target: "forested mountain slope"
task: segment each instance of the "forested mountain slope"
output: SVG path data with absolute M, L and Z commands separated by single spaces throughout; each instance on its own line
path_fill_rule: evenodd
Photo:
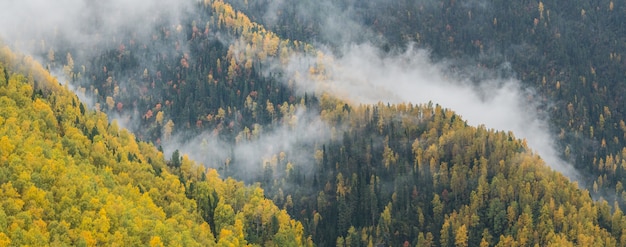
M 304 235 L 302 225 L 263 196 L 263 191 L 256 186 L 248 187 L 232 179 L 222 180 L 215 170 L 202 168 L 183 156 L 167 162 L 156 148 L 144 142 L 138 142 L 133 134 L 121 129 L 102 112 L 89 110 L 67 88 L 62 86 L 31 58 L 14 54 L 4 45 L 0 51 L 0 246 L 68 246 L 142 246 L 242 246 L 246 245 L 281 246 L 303 246 L 311 243 Z
M 619 245 L 623 239 L 622 230 L 626 223 L 619 208 L 612 209 L 605 201 L 594 202 L 587 191 L 581 190 L 562 175 L 550 170 L 541 159 L 532 153 L 523 141 L 517 140 L 512 133 L 498 132 L 468 125 L 451 111 L 432 104 L 420 105 L 401 104 L 346 107 L 342 102 L 323 97 L 320 103 L 322 119 L 344 128 L 327 143 L 315 150 L 315 174 L 311 177 L 290 168 L 289 159 L 267 164 L 265 173 L 258 180 L 276 203 L 285 205 L 291 214 L 301 218 L 318 245 L 369 246 L 374 243 L 389 246 L 510 246 L 608 246 Z
M 235 139 L 230 133 L 237 133 L 246 128 L 252 130 L 255 123 L 265 126 L 281 116 L 264 111 L 267 107 L 298 103 L 303 97 L 292 84 L 283 82 L 283 75 L 268 72 L 274 62 L 284 63 L 295 53 L 314 54 L 313 48 L 300 41 L 322 43 L 340 50 L 341 44 L 329 39 L 358 36 L 348 41 L 361 41 L 371 39 L 382 48 L 393 51 L 411 44 L 430 50 L 434 60 L 445 60 L 452 64 L 449 76 L 468 77 L 480 84 L 482 78 L 495 74 L 517 77 L 525 87 L 536 93 L 532 101 L 541 105 L 541 111 L 549 114 L 551 133 L 558 138 L 558 153 L 584 174 L 582 183 L 590 187 L 596 198 L 617 191 L 617 199 L 621 201 L 624 179 L 623 145 L 626 126 L 623 122 L 624 86 L 618 82 L 625 79 L 621 72 L 625 69 L 620 55 L 626 51 L 622 38 L 626 32 L 615 20 L 626 16 L 626 6 L 612 1 L 591 2 L 581 1 L 574 5 L 561 6 L 555 1 L 523 1 L 512 3 L 497 1 L 476 1 L 471 3 L 419 1 L 373 1 L 366 3 L 343 1 L 336 2 L 284 1 L 280 4 L 258 1 L 229 1 L 234 5 L 221 1 L 205 1 L 196 5 L 180 23 L 162 23 L 152 29 L 152 40 L 143 40 L 131 35 L 120 34 L 102 47 L 116 47 L 96 52 L 97 56 L 79 57 L 80 52 L 68 47 L 35 46 L 51 68 L 61 68 L 89 94 L 93 94 L 103 111 L 131 117 L 131 127 L 143 139 L 158 143 L 162 137 L 175 133 L 191 138 L 206 130 L 226 129 L 224 139 Z M 336 35 L 329 35 L 324 24 L 328 14 L 338 14 L 340 19 L 355 22 L 359 26 Z M 254 21 L 268 24 L 268 29 Z M 363 31 L 361 36 L 353 33 Z
M 267 104 L 279 106 L 285 103 L 299 103 L 302 97 L 295 94 L 295 88 L 284 85 L 274 74 L 266 72 L 267 61 L 286 61 L 294 51 L 304 52 L 313 50 L 310 45 L 294 41 L 284 40 L 250 20 L 243 14 L 222 1 L 206 1 L 197 4 L 178 22 L 158 22 L 148 30 L 150 38 L 146 39 L 122 32 L 116 33 L 116 37 L 101 40 L 102 46 L 86 52 L 76 47 L 69 47 L 61 40 L 47 40 L 47 46 L 33 46 L 36 53 L 46 58 L 45 67 L 60 71 L 82 92 L 93 98 L 95 107 L 111 114 L 124 117 L 119 121 L 127 122 L 141 139 L 153 141 L 158 145 L 161 138 L 178 134 L 186 138 L 194 136 L 205 130 L 229 128 L 221 133 L 228 139 L 233 139 L 232 133 L 237 133 L 246 127 L 252 129 L 254 124 L 269 125 L 276 116 L 263 111 Z
M 528 88 L 538 93 L 533 101 L 543 104 L 542 111 L 549 113 L 552 132 L 559 139 L 559 149 L 563 158 L 571 162 L 584 174 L 583 179 L 597 197 L 617 192 L 618 200 L 623 201 L 622 195 L 625 178 L 624 143 L 626 143 L 625 105 L 626 79 L 626 64 L 622 58 L 626 51 L 626 29 L 620 21 L 626 18 L 626 4 L 612 0 L 594 1 L 502 1 L 498 0 L 476 1 L 321 1 L 250 1 L 232 0 L 232 4 L 245 13 L 254 21 L 261 23 L 284 38 L 321 43 L 341 48 L 342 43 L 333 41 L 346 36 L 354 41 L 373 39 L 379 46 L 389 50 L 405 49 L 410 43 L 432 51 L 432 58 L 456 64 L 451 71 L 461 77 L 469 77 L 479 83 L 485 75 L 490 76 L 495 73 L 517 77 Z M 331 31 L 343 30 L 340 32 L 328 32 L 328 25 L 334 26 Z M 345 22 L 349 22 L 351 26 L 336 24 Z M 477 68 L 487 68 L 482 72 L 476 72 Z
M 580 190 L 561 175 L 551 171 L 510 133 L 496 132 L 468 126 L 450 111 L 431 105 L 351 106 L 325 96 L 319 104 L 323 121 L 347 128 L 313 154 L 317 159 L 316 176 L 306 178 L 282 159 L 265 167 L 270 194 L 296 185 L 296 190 L 281 198 L 279 191 L 274 198 L 293 214 L 301 216 L 319 245 L 366 246 L 375 243 L 390 245 L 410 244 L 420 246 L 453 244 L 462 246 L 479 244 L 507 246 L 529 244 L 564 246 L 569 245 L 617 245 L 625 221 L 620 210 L 611 213 L 607 203 L 594 203 L 586 192 Z M 167 163 L 153 146 L 136 142 L 131 134 L 108 123 L 104 113 L 86 110 L 74 95 L 59 85 L 40 67 L 29 58 L 17 56 L 4 47 L 2 53 L 2 151 L 2 240 L 9 245 L 29 244 L 76 245 L 119 244 L 123 245 L 160 244 L 172 245 L 255 244 L 286 246 L 304 245 L 303 227 L 262 197 L 264 192 L 258 188 L 247 188 L 231 179 L 222 181 L 214 170 L 204 171 L 185 158 L 176 157 Z M 316 196 L 310 197 L 302 188 L 317 190 Z M 273 181 L 274 172 L 286 172 Z M 220 232 L 217 238 L 210 232 Z
M 312 1 L 284 2 L 273 25 L 266 27 L 249 19 L 265 22 L 264 1 L 235 1 L 207 0 L 195 2 L 179 21 L 157 20 L 145 36 L 123 30 L 88 47 L 72 47 L 60 37 L 24 42 L 50 71 L 60 71 L 79 94 L 85 93 L 96 111 L 90 111 L 77 98 L 52 83 L 49 90 L 41 86 L 43 70 L 21 80 L 29 83 L 12 101 L 30 105 L 49 105 L 52 117 L 45 115 L 42 126 L 59 132 L 36 140 L 52 140 L 49 150 L 58 150 L 76 173 L 90 171 L 96 184 L 82 189 L 106 187 L 105 193 L 133 194 L 151 200 L 168 228 L 187 220 L 181 237 L 154 235 L 149 229 L 119 230 L 126 244 L 159 240 L 166 244 L 179 244 L 182 240 L 224 243 L 290 246 L 316 244 L 320 246 L 529 246 L 623 246 L 626 223 L 618 203 L 611 206 L 604 200 L 593 201 L 589 192 L 550 169 L 515 133 L 496 131 L 486 126 L 470 126 L 459 116 L 435 103 L 359 104 L 314 90 L 316 84 L 329 77 L 325 54 L 303 41 L 333 46 L 329 50 L 341 50 L 337 44 L 323 39 L 321 22 L 298 15 L 307 2 L 316 11 Z M 595 181 L 591 195 L 621 198 L 623 173 L 620 99 L 601 84 L 618 81 L 621 65 L 619 36 L 599 31 L 597 37 L 572 38 L 592 20 L 610 19 L 623 14 L 624 7 L 607 2 L 607 15 L 600 14 L 604 7 L 554 10 L 557 3 L 477 1 L 493 8 L 454 1 L 374 1 L 368 2 L 336 1 L 372 30 L 356 40 L 373 38 L 383 51 L 392 53 L 411 42 L 431 50 L 435 60 L 451 59 L 449 77 L 477 76 L 470 79 L 480 84 L 482 76 L 466 71 L 473 67 L 520 78 L 544 104 L 542 110 L 551 112 L 553 126 L 561 136 L 563 157 L 572 161 Z M 101 223 L 74 223 L 56 213 L 43 220 L 66 222 L 69 234 L 59 245 L 87 242 L 88 231 Z M 591 57 L 594 62 L 582 63 L 578 41 L 585 46 L 613 44 L 616 50 L 608 53 L 609 60 Z M 232 179 L 220 180 L 215 170 L 197 168 L 179 149 L 205 161 L 204 165 L 220 169 L 221 174 L 261 186 L 246 187 Z M 5 77 L 9 89 L 20 82 L 18 74 L 29 72 L 7 61 Z M 33 180 L 34 187 L 40 186 L 35 167 L 33 175 L 23 178 L 10 170 L 2 183 L 17 187 L 19 179 Z M 19 209 L 9 216 L 3 234 L 12 241 L 32 241 L 11 230 Z M 119 123 L 136 132 L 137 138 L 171 150 L 167 162 L 158 150 L 115 127 Z M 44 227 L 43 240 L 55 241 L 53 230 Z M 274 68 L 287 67 L 295 62 L 306 70 L 290 71 Z M 315 84 L 303 93 L 298 80 Z M 115 116 L 119 122 L 108 123 L 104 113 Z M 98 182 L 97 176 L 109 176 L 113 182 Z M 94 206 L 88 209 L 99 214 L 105 206 Z M 509 61 L 512 67 L 503 71 L 496 69 Z M 19 145 L 2 146 L 16 153 Z M 72 164 L 83 165 L 91 169 L 74 169 Z M 58 205 L 52 192 L 50 205 Z M 17 189 L 17 199 L 25 192 Z
M 318 172 L 312 179 L 290 172 L 283 160 L 267 168 L 269 194 L 296 184 L 298 188 L 312 188 L 320 192 L 314 197 L 296 192 L 283 198 L 274 196 L 289 211 L 303 218 L 308 228 L 321 245 L 344 244 L 352 246 L 365 246 L 373 243 L 426 245 L 475 245 L 480 243 L 492 245 L 533 244 L 563 246 L 569 244 L 586 244 L 616 245 L 626 222 L 619 209 L 613 213 L 606 203 L 594 203 L 587 194 L 547 167 L 510 133 L 495 132 L 468 126 L 450 111 L 431 105 L 351 106 L 323 96 L 319 105 L 323 120 L 348 129 L 315 152 Z M 263 191 L 257 188 L 247 189 L 233 180 L 221 181 L 214 170 L 204 171 L 185 158 L 164 162 L 161 153 L 145 143 L 137 143 L 131 134 L 108 123 L 103 113 L 86 110 L 78 100 L 27 57 L 14 56 L 5 46 L 2 51 L 2 143 L 2 214 L 2 240 L 10 245 L 31 244 L 75 245 L 122 244 L 212 245 L 216 241 L 211 232 L 219 232 L 218 244 L 230 242 L 240 246 L 246 243 L 276 244 L 280 246 L 305 244 L 302 226 L 263 198 Z M 287 169 L 287 176 L 272 180 L 274 169 Z

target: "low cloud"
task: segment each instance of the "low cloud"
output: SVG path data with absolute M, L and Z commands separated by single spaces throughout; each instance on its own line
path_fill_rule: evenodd
M 115 39 L 122 39 L 124 35 L 132 34 L 137 35 L 146 35 L 150 33 L 154 23 L 161 22 L 172 22 L 180 17 L 185 9 L 191 6 L 192 1 L 158 0 L 118 0 L 102 1 L 68 0 L 49 1 L 45 0 L 5 0 L 0 2 L 0 35 L 11 41 L 18 41 L 23 44 L 35 43 L 42 46 L 41 40 L 63 43 L 84 48 L 86 53 L 89 48 L 102 48 L 103 41 L 115 43 Z
M 120 0 L 98 1 L 76 0 L 2 0 L 0 4 L 0 38 L 20 52 L 32 56 L 37 59 L 53 73 L 63 83 L 67 83 L 70 89 L 78 95 L 82 102 L 92 109 L 96 108 L 97 103 L 90 86 L 96 83 L 83 75 L 77 77 L 78 82 L 69 83 L 69 75 L 61 71 L 61 67 L 67 63 L 66 58 L 70 54 L 76 64 L 86 65 L 90 63 L 92 59 L 112 49 L 119 49 L 121 44 L 128 44 L 130 40 L 146 43 L 151 40 L 157 26 L 166 25 L 173 29 L 193 6 L 194 1 L 162 0 Z M 130 117 L 112 113 L 111 118 L 118 119 L 119 124 L 124 127 L 130 128 L 138 126 Z M 152 70 L 155 64 L 142 58 L 138 62 L 140 63 L 138 74 L 145 68 Z M 125 84 L 129 75 L 121 75 L 120 78 L 113 78 L 121 85 Z M 155 50 L 174 49 L 156 43 Z M 77 66 L 73 68 L 74 73 L 84 72 Z
M 536 95 L 532 90 L 523 88 L 520 81 L 514 78 L 502 78 L 498 76 L 483 76 L 479 82 L 450 74 L 450 65 L 444 62 L 433 63 L 426 50 L 410 48 L 399 54 L 391 55 L 369 44 L 352 44 L 343 49 L 341 57 L 330 54 L 319 55 L 315 58 L 294 57 L 285 68 L 289 75 L 296 77 L 295 83 L 305 91 L 315 90 L 330 93 L 354 103 L 374 104 L 378 102 L 391 103 L 409 102 L 414 103 L 422 103 L 433 102 L 453 110 L 472 126 L 484 125 L 490 129 L 513 132 L 516 137 L 525 139 L 532 150 L 541 156 L 551 168 L 574 180 L 579 180 L 578 172 L 569 164 L 561 159 L 548 124 L 546 115 L 539 112 L 539 105 L 533 102 Z M 313 79 L 309 72 L 311 67 L 324 69 L 327 77 Z M 472 69 L 466 69 L 464 74 L 473 73 Z M 475 73 L 485 73 L 476 68 Z
M 302 105 L 297 110 L 282 119 L 280 123 L 273 127 L 262 127 L 258 125 L 254 127 L 247 133 L 241 132 L 237 138 L 237 143 L 233 144 L 229 141 L 222 140 L 215 132 L 207 131 L 195 138 L 187 140 L 175 136 L 168 140 L 164 141 L 163 148 L 166 155 L 171 155 L 174 151 L 178 150 L 192 159 L 202 163 L 206 166 L 222 170 L 231 170 L 222 172 L 228 175 L 236 170 L 238 179 L 250 180 L 261 174 L 265 166 L 272 165 L 272 159 L 279 159 L 282 152 L 285 158 L 284 162 L 290 162 L 304 173 L 309 173 L 313 171 L 315 149 L 322 149 L 317 146 L 331 139 L 331 135 L 336 132 L 339 127 L 329 125 L 320 119 L 319 115 L 307 111 Z M 227 168 L 226 162 L 231 166 Z M 274 171 L 279 173 L 282 171 Z

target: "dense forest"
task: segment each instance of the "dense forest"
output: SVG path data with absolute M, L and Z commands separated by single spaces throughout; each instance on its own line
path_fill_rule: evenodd
M 115 121 L 109 122 L 106 115 L 100 111 L 88 110 L 68 88 L 63 86 L 31 58 L 14 54 L 5 46 L 0 51 L 0 136 L 0 246 L 102 246 L 214 246 L 303 246 L 312 244 L 304 234 L 302 224 L 290 218 L 286 211 L 279 208 L 266 198 L 262 189 L 257 186 L 248 186 L 232 179 L 222 180 L 215 169 L 206 169 L 183 156 L 168 160 L 152 145 L 137 141 L 134 135 L 118 127 Z
M 0 187 L 0 245 L 136 245 L 313 246 L 621 246 L 626 244 L 626 221 L 620 208 L 625 205 L 626 127 L 623 120 L 624 66 L 620 56 L 626 49 L 619 20 L 626 16 L 626 6 L 609 1 L 567 3 L 533 1 L 505 2 L 496 0 L 467 2 L 447 1 L 270 1 L 206 0 L 193 2 L 177 20 L 156 16 L 153 24 L 140 32 L 127 28 L 87 46 L 76 45 L 58 32 L 55 36 L 15 41 L 13 47 L 27 48 L 36 60 L 2 47 L 0 65 Z M 432 61 L 446 61 L 450 78 L 467 78 L 479 85 L 486 77 L 515 77 L 534 93 L 532 99 L 549 117 L 549 128 L 557 139 L 561 158 L 572 163 L 582 175 L 580 184 L 554 171 L 515 133 L 468 125 L 464 118 L 434 102 L 359 104 L 316 88 L 332 76 L 325 51 L 340 54 L 346 42 L 369 42 L 392 55 L 410 47 L 427 49 Z M 338 32 L 327 27 L 329 20 L 348 22 L 354 29 Z M 293 72 L 286 68 L 296 60 L 305 69 Z M 301 81 L 312 84 L 306 91 L 297 85 Z M 203 161 L 199 166 L 190 157 Z
M 571 162 L 590 179 L 584 181 L 597 196 L 617 190 L 618 200 L 623 202 L 624 164 L 623 156 L 626 130 L 623 96 L 626 90 L 623 84 L 625 64 L 621 57 L 626 51 L 626 30 L 620 22 L 626 15 L 626 5 L 611 0 L 563 2 L 557 1 L 525 1 L 509 2 L 496 0 L 463 2 L 455 1 L 328 1 L 316 5 L 313 1 L 288 1 L 283 4 L 272 4 L 268 1 L 243 1 L 233 0 L 233 5 L 239 7 L 255 21 L 265 23 L 282 37 L 310 42 L 316 40 L 329 45 L 341 45 L 331 41 L 335 36 L 326 35 L 324 25 L 327 14 L 302 14 L 312 9 L 325 13 L 342 15 L 341 20 L 351 20 L 371 29 L 371 33 L 363 32 L 357 39 L 373 39 L 367 36 L 375 36 L 378 44 L 388 50 L 405 49 L 409 43 L 430 50 L 433 60 L 446 60 L 454 65 L 450 72 L 460 77 L 470 77 L 478 83 L 486 74 L 468 72 L 476 67 L 490 69 L 502 74 L 514 74 L 527 87 L 539 93 L 534 101 L 543 104 L 543 110 L 549 114 L 552 131 L 558 138 L 563 158 Z M 511 71 L 501 69 L 503 63 L 510 64 Z M 277 14 L 279 18 L 267 18 L 270 12 Z

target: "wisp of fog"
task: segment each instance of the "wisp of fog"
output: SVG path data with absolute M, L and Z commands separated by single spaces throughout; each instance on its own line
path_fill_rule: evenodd
M 414 103 L 436 103 L 454 111 L 471 125 L 484 125 L 488 128 L 503 131 L 512 131 L 516 137 L 525 139 L 530 148 L 544 159 L 547 165 L 573 180 L 578 180 L 579 176 L 577 172 L 571 165 L 560 158 L 553 136 L 550 132 L 546 117 L 538 112 L 538 106 L 529 99 L 534 97 L 532 90 L 523 89 L 515 78 L 498 78 L 486 79 L 477 83 L 471 82 L 446 73 L 448 64 L 432 62 L 426 50 L 410 48 L 401 54 L 391 55 L 382 51 L 371 44 L 354 44 L 345 46 L 340 56 L 329 54 L 319 55 L 315 58 L 294 57 L 286 68 L 289 74 L 306 74 L 308 67 L 323 62 L 328 75 L 326 80 L 318 81 L 299 76 L 296 82 L 303 90 L 315 90 L 329 93 L 356 103 L 368 104 L 409 102 Z
M 0 4 L 0 36 L 9 41 L 18 41 L 22 43 L 48 41 L 64 42 L 70 45 L 82 47 L 86 52 L 97 45 L 102 45 L 104 41 L 110 41 L 125 33 L 132 33 L 139 36 L 149 33 L 152 24 L 161 19 L 166 18 L 170 21 L 178 19 L 185 9 L 191 6 L 191 1 L 157 0 L 119 0 L 101 1 L 67 0 L 50 1 L 44 0 L 2 0 Z
M 237 144 L 233 145 L 226 141 L 222 140 L 211 132 L 206 132 L 190 140 L 185 140 L 178 136 L 172 137 L 163 148 L 165 153 L 170 154 L 177 150 L 186 154 L 192 159 L 214 168 L 226 170 L 229 162 L 237 163 L 237 177 L 241 179 L 251 179 L 262 173 L 264 167 L 272 164 L 271 160 L 284 155 L 287 162 L 293 163 L 293 165 L 301 167 L 301 171 L 307 173 L 312 172 L 312 165 L 314 161 L 313 151 L 317 143 L 324 142 L 331 139 L 331 134 L 335 132 L 334 127 L 321 120 L 318 115 L 306 110 L 303 106 L 299 106 L 294 112 L 284 117 L 278 125 L 266 130 L 257 124 L 250 132 L 240 134 L 237 138 Z

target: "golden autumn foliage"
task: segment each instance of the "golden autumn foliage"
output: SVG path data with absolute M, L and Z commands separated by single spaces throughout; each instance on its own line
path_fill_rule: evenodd
M 331 73 L 337 65 L 332 58 L 302 42 L 286 40 L 255 22 L 223 0 L 198 1 L 207 15 L 193 20 L 192 26 L 183 23 L 163 28 L 163 43 L 177 47 L 170 73 L 144 70 L 136 81 L 145 83 L 139 88 L 120 88 L 113 76 L 105 75 L 105 87 L 88 89 L 100 98 L 93 113 L 30 58 L 12 54 L 8 48 L 0 48 L 0 209 L 0 245 L 22 245 L 281 246 L 312 245 L 305 231 L 321 245 L 356 246 L 618 246 L 626 244 L 626 221 L 617 203 L 613 208 L 603 200 L 594 201 L 599 195 L 626 201 L 622 183 L 626 150 L 619 147 L 626 137 L 626 128 L 616 104 L 605 106 L 597 99 L 608 91 L 596 77 L 608 72 L 592 62 L 584 64 L 587 75 L 578 77 L 581 83 L 565 79 L 557 66 L 542 64 L 540 73 L 521 73 L 531 79 L 542 75 L 542 89 L 551 94 L 565 95 L 593 88 L 593 97 L 572 97 L 562 111 L 568 124 L 561 126 L 561 140 L 581 135 L 598 141 L 598 153 L 584 155 L 594 173 L 591 194 L 551 170 L 513 134 L 468 126 L 460 117 L 438 105 L 386 104 L 355 106 L 327 94 L 301 99 L 287 97 L 296 79 L 309 81 L 319 89 L 332 88 Z M 254 140 L 280 122 L 292 127 L 298 122 L 295 108 L 319 109 L 320 118 L 331 127 L 331 141 L 309 146 L 317 174 L 303 176 L 300 163 L 290 163 L 289 154 L 263 159 L 267 180 L 260 182 L 265 190 L 229 178 L 224 180 L 215 170 L 206 170 L 177 152 L 168 162 L 163 154 L 108 120 L 103 112 L 132 108 L 136 90 L 145 105 L 154 105 L 152 98 L 159 95 L 159 104 L 144 115 L 151 129 L 158 129 L 157 138 L 169 139 L 191 127 L 211 126 L 215 133 L 233 131 L 236 144 Z M 253 73 L 275 60 L 287 64 L 295 51 L 315 57 L 304 73 L 296 72 L 285 88 L 267 83 Z M 200 49 L 193 55 L 201 58 L 212 32 L 231 35 L 232 44 L 215 56 L 206 53 L 202 60 L 194 61 L 170 35 L 170 27 L 180 36 L 189 33 L 187 44 Z M 69 79 L 77 79 L 86 68 L 80 59 L 49 49 L 46 54 L 51 65 L 58 62 Z M 534 20 L 533 35 L 550 22 L 550 7 L 540 2 L 522 8 L 535 16 L 524 20 Z M 460 29 L 455 25 L 427 23 L 430 31 L 420 30 L 404 37 L 415 36 L 418 43 L 426 42 L 443 26 L 448 33 Z M 498 15 L 487 30 L 510 30 L 511 21 Z M 192 111 L 179 110 L 192 105 L 191 92 L 206 92 L 201 101 L 214 100 L 213 104 L 195 104 Z M 586 146 L 565 146 L 565 158 L 581 157 Z M 446 42 L 435 42 L 438 47 L 461 43 L 462 37 L 443 35 Z M 622 59 L 618 50 L 601 53 L 616 64 Z M 588 21 L 601 7 L 578 11 Z M 482 51 L 490 44 L 481 40 L 466 42 Z M 555 57 L 553 51 L 578 51 L 582 49 L 548 49 L 547 57 Z M 237 166 L 237 160 L 228 157 L 223 167 Z M 134 47 L 133 54 L 143 54 L 146 44 Z M 115 65 L 124 66 L 117 56 L 99 62 L 119 62 Z M 155 88 L 168 88 L 166 94 L 147 92 Z M 557 30 L 548 40 L 563 40 Z M 303 224 L 290 218 L 287 212 L 302 219 Z M 375 21 L 384 25 L 385 17 Z M 191 78 L 206 78 L 197 83 Z M 264 192 L 276 201 L 265 199 Z
M 255 217 L 278 218 L 277 231 L 270 234 L 266 240 L 280 246 L 301 246 L 307 244 L 301 224 L 290 219 L 288 215 L 263 197 L 263 191 L 257 187 L 247 187 L 233 180 L 222 180 L 215 170 L 206 170 L 183 156 L 181 167 L 169 167 L 161 152 L 149 144 L 140 142 L 128 131 L 119 129 L 116 122 L 109 123 L 104 113 L 86 110 L 78 98 L 54 79 L 38 64 L 31 59 L 12 53 L 7 47 L 1 47 L 0 55 L 0 245 L 61 246 L 212 246 L 227 242 L 240 246 L 246 243 L 262 245 L 266 243 L 248 240 L 247 229 Z M 231 208 L 231 214 L 221 215 L 221 234 L 214 234 L 215 222 L 204 215 L 214 212 L 215 208 L 206 208 L 207 200 L 219 202 L 222 207 Z M 293 242 L 280 241 L 285 234 L 293 236 Z

